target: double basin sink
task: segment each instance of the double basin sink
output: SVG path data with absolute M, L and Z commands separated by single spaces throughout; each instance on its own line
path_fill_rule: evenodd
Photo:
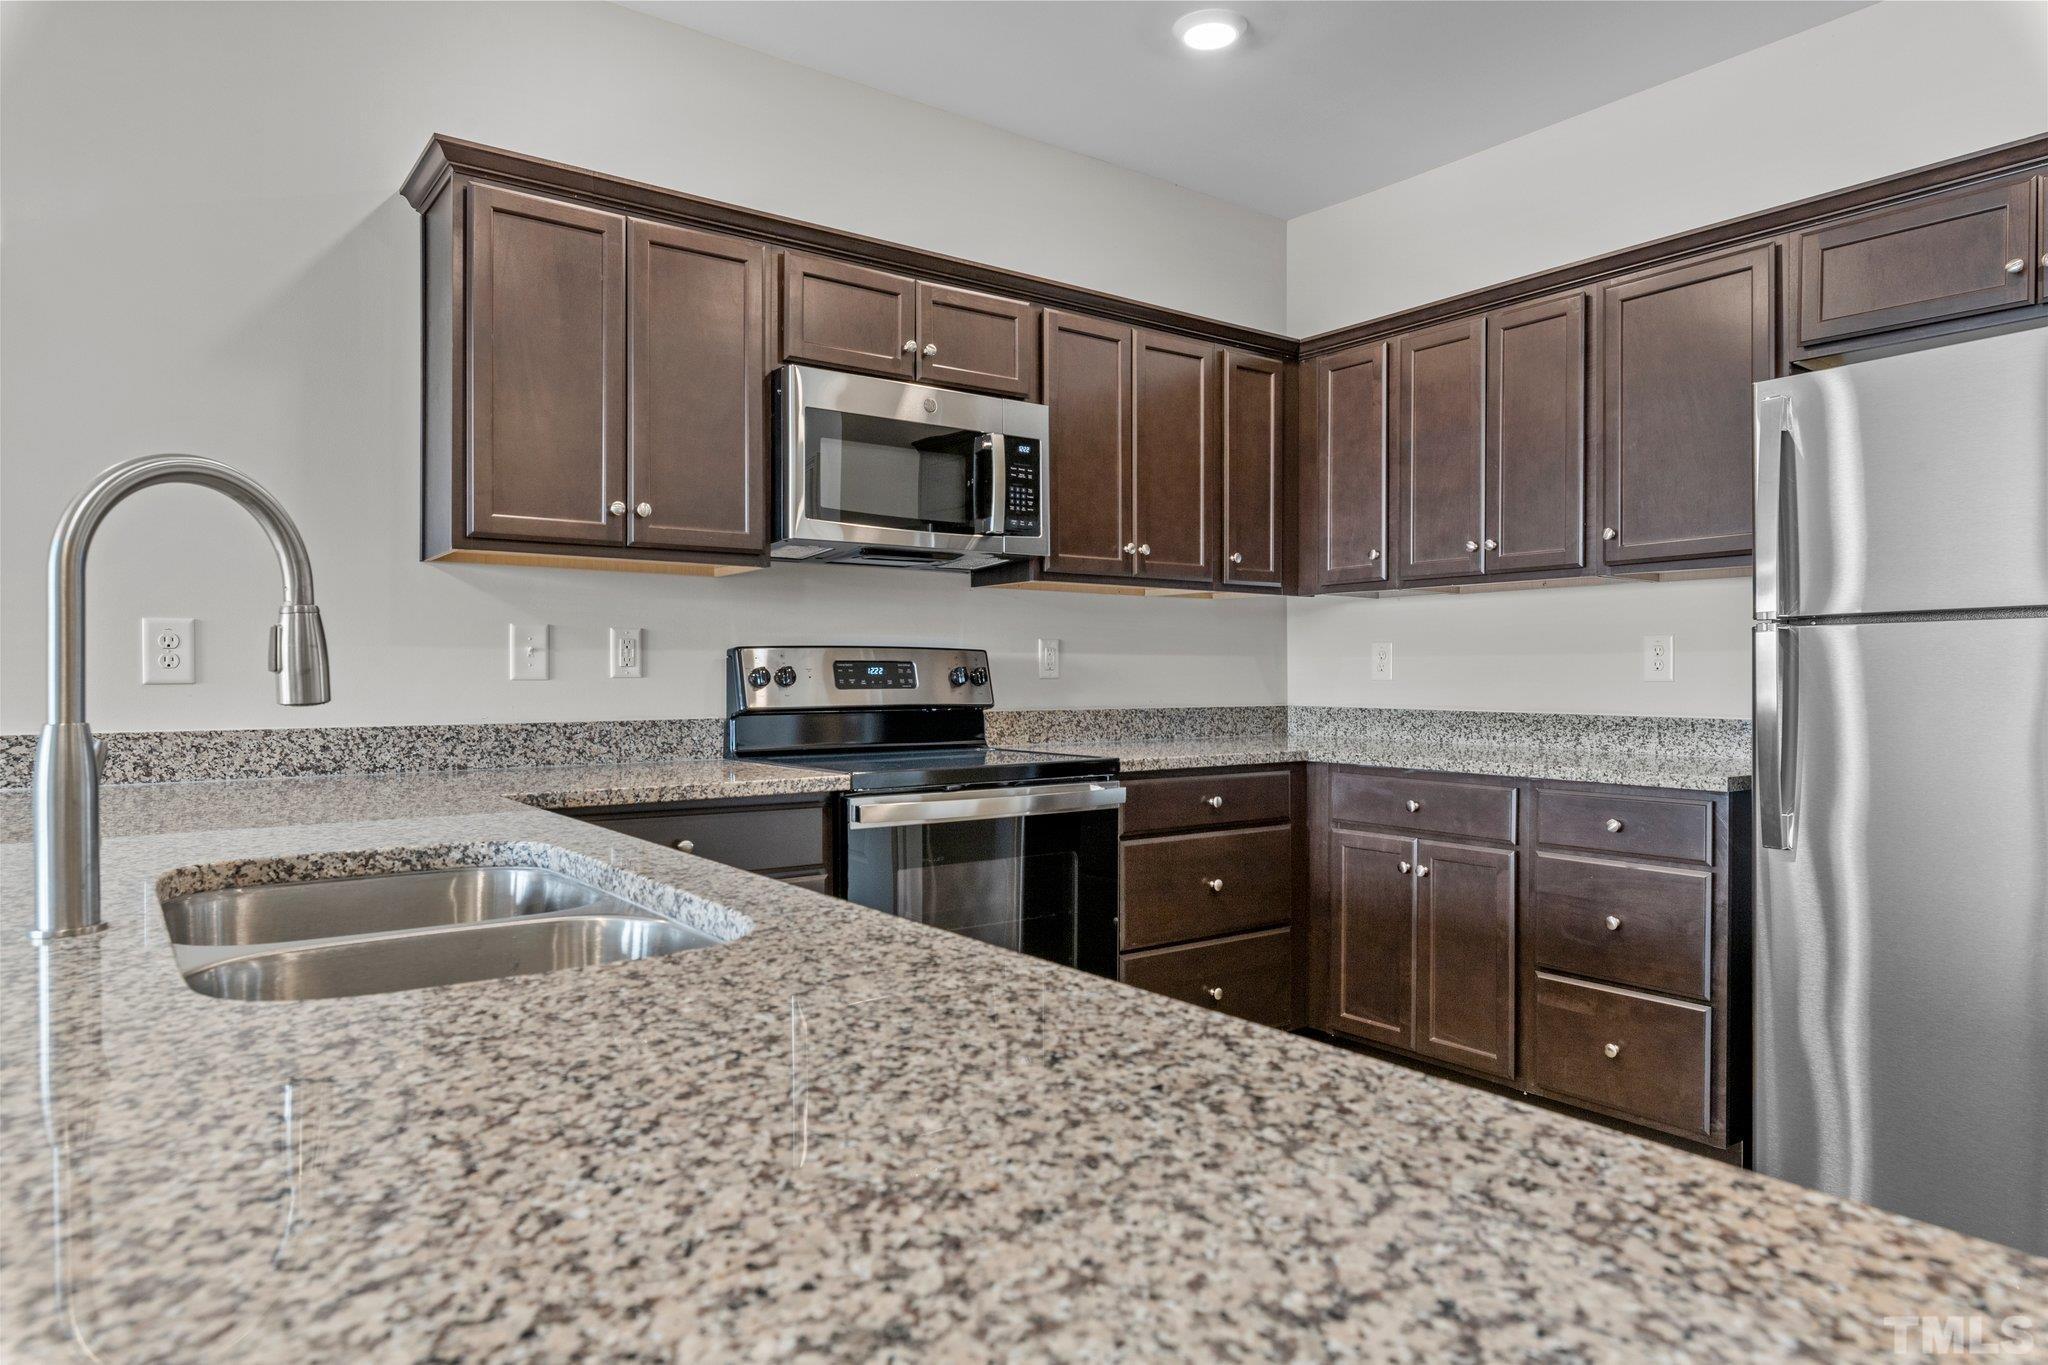
M 190 988 L 208 996 L 239 1001 L 307 1000 L 384 993 L 639 960 L 714 945 L 720 941 L 566 875 L 535 867 L 489 865 L 203 891 L 163 903 L 164 915 L 180 970 Z

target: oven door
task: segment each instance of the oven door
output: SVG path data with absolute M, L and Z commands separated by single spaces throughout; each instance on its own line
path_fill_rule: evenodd
M 852 902 L 1104 976 L 1116 975 L 1118 815 L 1126 791 L 1113 781 L 857 797 L 847 800 L 844 894 Z
M 846 543 L 956 552 L 990 549 L 1003 538 L 1007 474 L 1003 399 L 793 365 L 778 371 L 780 472 L 779 542 Z

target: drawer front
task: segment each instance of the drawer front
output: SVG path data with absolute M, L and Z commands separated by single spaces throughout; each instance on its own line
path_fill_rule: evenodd
M 1255 1022 L 1283 1028 L 1293 1025 L 1292 935 L 1286 928 L 1124 956 L 1121 963 L 1123 979 L 1129 984 Z
M 1552 1095 L 1579 1100 L 1668 1130 L 1704 1137 L 1711 1131 L 1711 1011 L 1708 1007 L 1537 973 L 1524 1054 L 1529 1082 Z
M 1291 826 L 1183 835 L 1126 842 L 1122 849 L 1123 891 L 1122 948 L 1129 950 L 1231 934 L 1288 922 L 1293 910 L 1294 841 Z
M 1634 856 L 1665 857 L 1707 863 L 1713 860 L 1714 802 L 1700 798 L 1640 796 L 1610 796 L 1592 792 L 1539 789 L 1535 795 L 1537 840 L 1544 845 Z
M 703 858 L 752 871 L 771 872 L 820 868 L 826 864 L 828 845 L 823 805 L 711 809 L 643 815 L 606 816 L 593 822 L 606 828 L 673 847 L 691 844 L 684 850 Z
M 1710 952 L 1714 880 L 1709 870 L 1636 864 L 1547 852 L 1535 857 L 1533 898 L 1524 919 L 1524 945 L 1531 965 L 1657 992 L 1707 999 L 1711 994 Z
M 1196 776 L 1126 779 L 1127 795 L 1122 827 L 1125 837 L 1290 820 L 1292 779 L 1287 770 L 1257 770 Z
M 833 894 L 832 879 L 830 872 L 821 872 L 812 874 L 785 878 L 790 885 L 829 896 Z
M 1511 786 L 1460 783 L 1339 768 L 1330 777 L 1330 805 L 1332 818 L 1340 822 L 1369 824 L 1420 833 L 1441 834 L 1503 842 L 1515 841 L 1516 789 Z

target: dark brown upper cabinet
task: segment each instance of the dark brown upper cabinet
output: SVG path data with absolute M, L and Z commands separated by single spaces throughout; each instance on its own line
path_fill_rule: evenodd
M 2035 261 L 2038 284 L 2038 295 L 2041 302 L 2048 303 L 2048 176 L 2036 177 L 2036 209 L 2037 253 Z
M 1387 534 L 1389 432 L 1387 411 L 1388 345 L 1374 341 L 1320 357 L 1313 364 L 1310 379 L 1308 455 L 1303 477 L 1305 522 L 1302 542 L 1308 553 L 1304 589 L 1325 591 L 1385 585 L 1388 577 Z
M 1397 576 L 1403 581 L 1476 575 L 1481 571 L 1484 528 L 1485 338 L 1481 319 L 1471 317 L 1400 337 L 1395 344 L 1395 442 L 1399 516 Z
M 634 219 L 628 233 L 629 394 L 628 459 L 629 544 L 652 548 L 765 551 L 768 509 L 764 316 L 768 250 L 760 243 Z
M 1331 946 L 1331 1005 L 1333 1030 L 1400 1048 L 1413 1046 L 1416 884 L 1414 876 L 1415 840 L 1391 835 L 1338 829 L 1330 834 L 1329 896 L 1333 942 Z
M 1222 580 L 1226 586 L 1275 586 L 1282 582 L 1285 538 L 1283 525 L 1285 477 L 1285 367 L 1277 361 L 1230 351 L 1224 357 L 1223 551 Z
M 1220 442 L 1219 350 L 1212 345 L 1148 331 L 1135 332 L 1132 356 L 1132 530 L 1135 573 L 1141 578 L 1200 585 L 1213 583 L 1217 569 Z
M 1019 301 L 923 282 L 917 285 L 918 378 L 923 382 L 975 389 L 1022 399 L 1033 397 L 1038 379 L 1040 340 L 1036 308 Z
M 1807 351 L 1845 339 L 2026 305 L 2034 301 L 2042 272 L 2036 245 L 2039 188 L 2032 177 L 1951 191 L 1796 233 L 1791 246 L 1795 285 L 1795 344 Z
M 782 354 L 789 360 L 910 380 L 917 375 L 917 284 L 908 278 L 836 260 L 789 253 L 783 257 L 782 321 Z
M 1496 312 L 1487 316 L 1485 535 L 1482 555 L 1487 573 L 1574 569 L 1585 565 L 1585 510 L 1588 393 L 1586 299 L 1575 293 Z
M 1774 245 L 1767 244 L 1628 277 L 1601 289 L 1603 564 L 1618 566 L 1744 555 L 1752 551 L 1752 385 L 1774 374 Z
M 1416 847 L 1415 980 L 1416 1004 L 1414 1050 L 1461 1067 L 1505 1079 L 1515 1075 L 1514 1031 L 1516 964 L 1516 855 L 1511 851 L 1444 842 L 1421 841 Z
M 623 216 L 491 186 L 477 185 L 468 194 L 468 383 L 467 534 L 476 537 L 537 542 L 624 543 L 626 519 L 609 509 L 624 498 L 626 479 L 627 222 Z
M 1049 309 L 1044 313 L 1045 400 L 1049 409 L 1050 554 L 1044 562 L 1048 572 L 1086 576 L 1128 575 L 1131 571 L 1130 532 L 1132 402 L 1131 395 L 1132 328 Z

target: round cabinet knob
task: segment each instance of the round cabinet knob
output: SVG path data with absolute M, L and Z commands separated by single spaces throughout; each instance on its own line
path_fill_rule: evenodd
M 619 500 L 615 500 L 609 504 L 609 512 L 614 516 L 623 516 L 627 511 L 627 504 Z
M 1205 884 L 1212 893 L 1220 893 L 1223 889 L 1224 882 L 1219 878 L 1206 880 Z
M 635 512 L 639 517 L 644 518 L 651 516 L 653 509 L 650 503 L 643 501 L 636 505 Z
M 1465 543 L 1465 547 L 1468 552 L 1472 552 L 1477 551 L 1480 547 L 1477 541 L 1468 539 Z
M 771 681 L 771 674 L 766 668 L 757 666 L 748 672 L 747 679 L 749 686 L 758 689 L 767 687 Z
M 695 848 L 694 841 L 686 838 L 676 841 L 675 846 L 678 850 L 687 853 L 693 853 Z
M 1614 528 L 1608 527 L 1603 529 L 1602 536 L 1603 540 L 1608 541 L 1612 541 L 1617 538 L 1617 533 Z
M 2005 262 L 2004 269 L 2006 273 L 2017 275 L 2024 271 L 2026 263 L 2023 258 L 2015 258 Z
M 797 680 L 797 674 L 793 667 L 785 665 L 778 669 L 775 674 L 775 680 L 777 684 L 783 687 L 793 686 Z
M 1141 543 L 1137 548 L 1137 553 L 1141 556 L 1149 557 L 1152 552 L 1149 543 Z
M 1618 1057 L 1621 1051 L 1621 1045 L 1618 1043 L 1610 1042 L 1604 1045 L 1603 1051 L 1606 1057 L 1612 1059 Z
M 1224 798 L 1220 795 L 1214 795 L 1204 798 L 1204 802 L 1213 809 L 1221 809 L 1224 803 Z
M 1229 561 L 1233 564 L 1242 564 L 1243 560 L 1243 556 L 1241 552 L 1232 552 L 1229 556 Z
M 1123 554 L 1135 554 L 1137 547 L 1135 542 L 1124 543 L 1122 547 Z
M 1376 548 L 1369 551 L 1368 558 L 1369 562 L 1375 562 L 1381 557 L 1381 551 Z
M 1611 833 L 1620 833 L 1625 827 L 1624 822 L 1618 818 L 1609 818 L 1605 823 L 1606 830 Z
M 907 355 L 916 353 L 917 349 L 917 344 L 915 340 L 911 339 L 904 342 L 902 346 L 902 352 Z
M 1416 871 L 1418 877 L 1427 878 L 1430 874 L 1430 867 L 1426 865 L 1418 865 Z
M 953 686 L 958 687 L 967 685 L 969 678 L 967 668 L 960 666 L 956 666 L 949 673 L 948 680 Z
M 935 343 L 926 343 L 922 350 L 922 354 L 927 357 L 935 356 L 937 352 L 937 348 Z
M 1406 874 L 1412 870 L 1412 863 L 1402 860 L 1397 862 L 1398 869 L 1401 873 Z
M 986 669 L 978 666 L 969 670 L 968 679 L 971 684 L 976 687 L 985 686 L 989 681 L 989 674 Z
M 1606 928 L 1611 932 L 1618 931 L 1622 925 L 1622 921 L 1619 916 L 1609 915 L 1605 919 Z
M 1421 804 L 1420 800 L 1410 799 L 1405 802 L 1405 806 L 1408 811 L 1412 813 L 1417 812 L 1421 809 Z
M 1220 1002 L 1223 998 L 1223 989 L 1220 987 L 1210 987 L 1205 990 L 1213 1001 Z
M 1498 549 L 1498 542 L 1492 538 L 1488 538 L 1483 542 L 1485 550 L 1492 551 Z

